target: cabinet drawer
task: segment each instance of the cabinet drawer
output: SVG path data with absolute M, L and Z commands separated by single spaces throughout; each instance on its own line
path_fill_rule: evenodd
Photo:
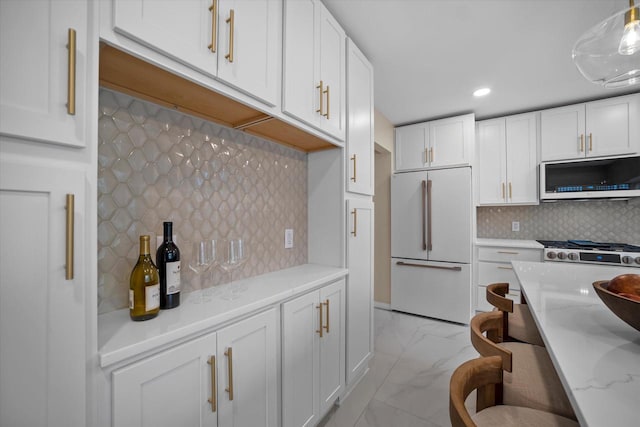
M 478 260 L 481 261 L 502 262 L 521 261 L 541 261 L 542 257 L 542 249 L 517 248 L 503 247 L 478 247 Z
M 476 310 L 481 311 L 491 311 L 495 308 L 487 302 L 486 295 L 486 286 L 478 286 L 477 289 L 476 306 Z M 521 301 L 520 292 L 516 290 L 510 290 L 506 297 L 514 301 L 514 303 L 520 303 Z
M 478 262 L 478 285 L 482 286 L 486 286 L 493 283 L 502 283 L 504 282 L 509 283 L 509 290 L 519 290 L 519 282 L 510 264 L 504 263 L 498 263 Z

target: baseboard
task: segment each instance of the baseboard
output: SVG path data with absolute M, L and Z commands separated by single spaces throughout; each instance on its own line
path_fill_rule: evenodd
M 387 303 L 385 303 L 374 301 L 374 307 L 377 308 L 389 311 L 391 311 L 391 305 Z

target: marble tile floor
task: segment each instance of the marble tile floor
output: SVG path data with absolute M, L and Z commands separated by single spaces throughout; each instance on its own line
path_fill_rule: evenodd
M 369 372 L 340 406 L 336 406 L 320 423 L 321 427 L 450 427 L 448 403 L 449 382 L 452 371 L 463 362 L 479 356 L 470 343 L 470 327 L 376 308 L 374 315 L 375 323 L 375 349 Z

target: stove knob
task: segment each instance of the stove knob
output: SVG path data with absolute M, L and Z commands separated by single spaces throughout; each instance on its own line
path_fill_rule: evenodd
M 635 259 L 635 263 L 638 264 L 640 264 L 640 257 L 636 257 Z
M 627 264 L 631 264 L 633 262 L 633 258 L 630 256 L 623 256 L 622 259 L 622 263 Z
M 556 257 L 556 253 L 552 251 L 548 251 L 550 252 L 547 252 L 547 258 L 551 259 L 555 259 Z
M 577 253 L 569 253 L 568 256 L 569 259 L 573 261 L 575 261 L 579 259 L 579 257 Z
M 564 252 L 559 252 L 557 256 L 559 258 L 557 259 L 563 260 L 567 258 L 567 254 Z

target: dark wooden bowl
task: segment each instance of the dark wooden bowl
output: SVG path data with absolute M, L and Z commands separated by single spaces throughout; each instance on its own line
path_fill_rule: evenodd
M 610 281 L 598 281 L 593 283 L 593 286 L 598 296 L 611 311 L 622 320 L 640 332 L 640 301 L 635 301 L 610 291 L 607 288 Z

